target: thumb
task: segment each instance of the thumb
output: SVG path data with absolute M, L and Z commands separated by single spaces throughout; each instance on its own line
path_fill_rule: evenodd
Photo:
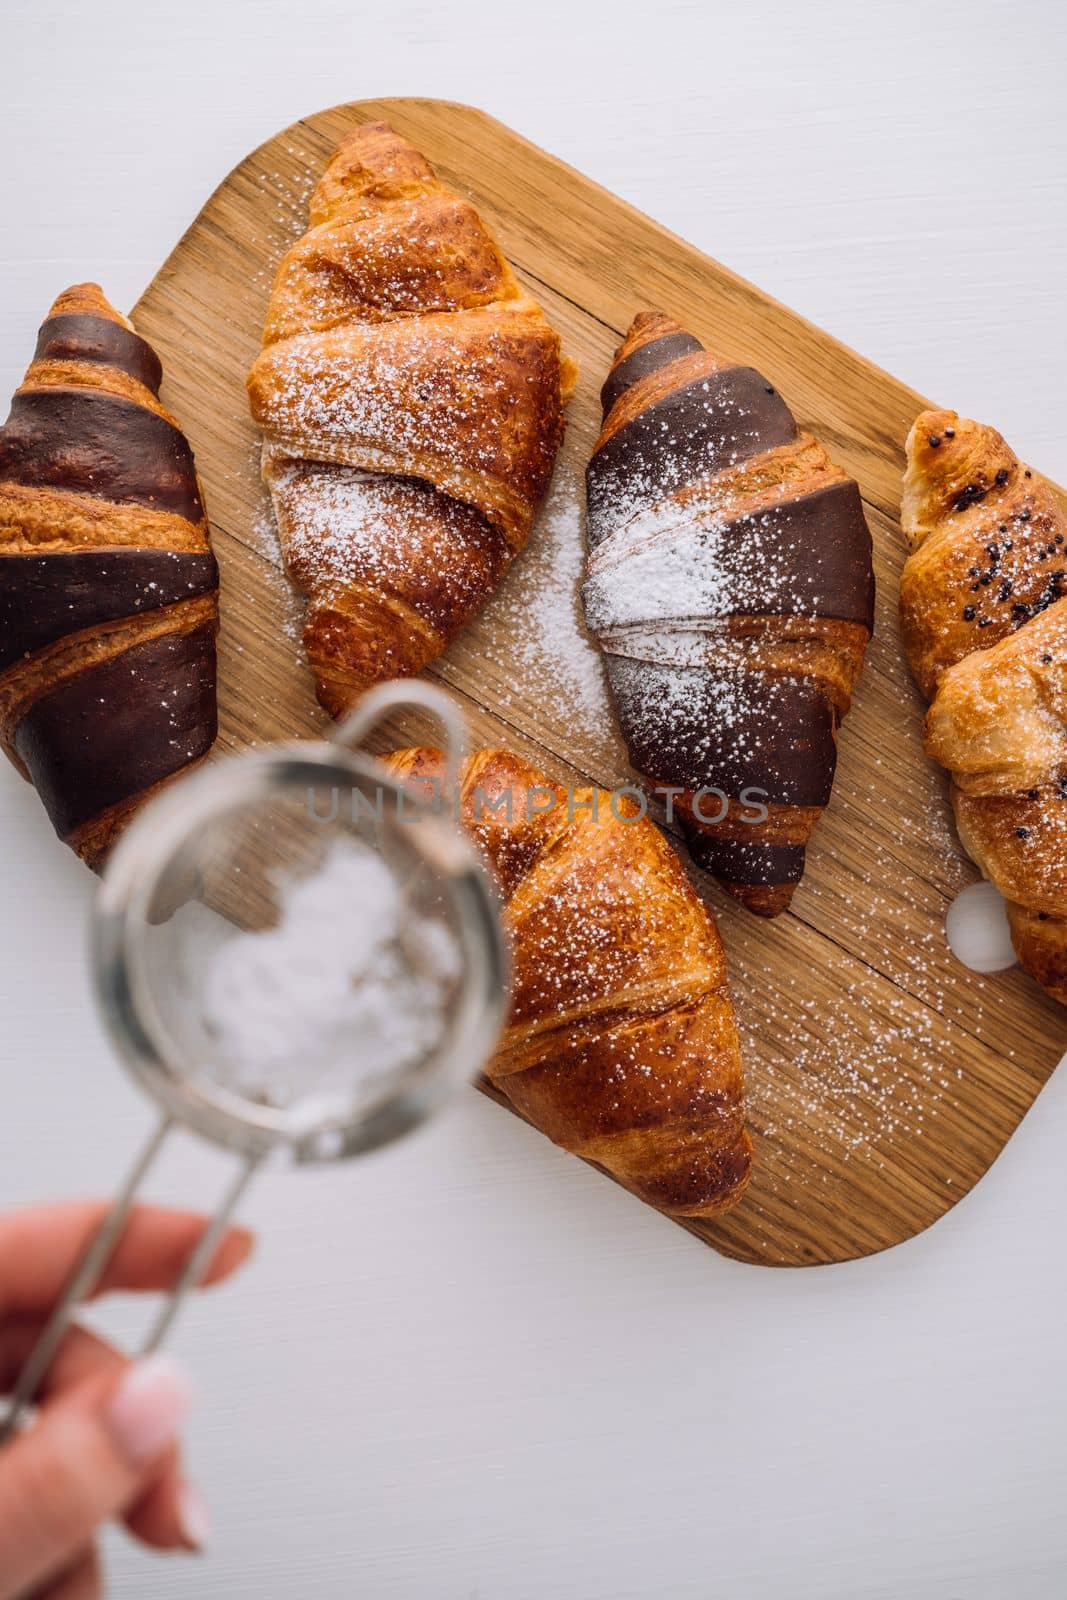
M 46 1406 L 36 1423 L 0 1454 L 0 1600 L 10 1600 L 69 1563 L 90 1542 L 97 1525 L 120 1512 L 134 1499 L 171 1443 L 190 1407 L 193 1389 L 183 1369 L 169 1357 L 157 1355 L 127 1366 L 119 1377 L 77 1385 Z

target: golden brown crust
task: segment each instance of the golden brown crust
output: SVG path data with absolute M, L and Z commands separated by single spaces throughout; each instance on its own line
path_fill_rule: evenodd
M 915 677 L 932 702 L 923 728 L 927 752 L 952 773 L 952 802 L 962 846 L 1007 900 L 1009 922 L 1020 963 L 1061 1003 L 1067 1003 L 1067 598 L 1059 598 L 1067 571 L 1067 520 L 1050 488 L 1016 457 L 996 431 L 945 410 L 920 414 L 910 433 L 902 519 L 912 550 L 903 572 L 901 603 L 905 644 Z
M 316 671 L 319 699 L 331 714 L 340 716 L 351 702 L 353 683 L 416 675 L 476 613 L 509 564 L 509 551 L 481 514 L 418 480 L 375 475 L 353 486 L 345 468 L 296 461 L 276 471 L 272 482 L 275 509 L 293 581 L 309 595 L 304 638 Z M 342 536 L 334 536 L 330 524 L 342 506 L 347 522 Z M 379 538 L 382 529 L 403 529 L 403 538 Z
M 97 315 L 113 321 L 131 330 L 133 324 L 110 304 L 99 285 L 92 281 L 72 285 L 58 295 L 51 306 L 49 317 L 74 314 L 84 314 Z
M 736 1204 L 748 1180 L 752 1145 L 745 1128 L 740 1054 L 721 943 L 714 925 L 664 838 L 630 803 L 597 790 L 573 796 L 507 751 L 487 750 L 466 762 L 462 783 L 462 815 L 500 887 L 514 962 L 510 1023 L 487 1073 L 529 1120 L 565 1149 L 597 1162 L 644 1200 L 674 1214 L 710 1216 Z M 438 752 L 413 749 L 388 758 L 393 771 L 416 784 L 440 778 L 444 767 Z
M 1065 598 L 989 649 L 977 650 L 943 671 L 925 723 L 925 747 L 928 754 L 953 773 L 957 786 L 972 795 L 1010 795 L 1056 781 L 1061 772 L 1067 772 L 1067 602 Z
M 650 309 L 636 313 L 622 343 L 618 348 L 614 364 L 620 364 L 639 349 L 660 339 L 672 336 L 678 332 L 678 324 L 665 313 L 657 309 Z
M 1008 915 L 1012 941 L 1020 963 L 1059 1004 L 1067 1005 L 1067 916 L 1035 910 L 1029 906 L 1017 903 L 1008 903 Z
M 109 393 L 128 400 L 174 423 L 174 420 L 148 388 L 135 378 L 117 368 L 97 365 L 90 368 L 85 363 L 70 359 L 58 360 L 49 358 L 33 360 L 18 391 L 24 393 L 47 387 L 70 388 L 82 387 Z
M 207 520 L 195 523 L 179 515 L 145 506 L 103 500 L 90 492 L 0 481 L 0 554 L 42 552 L 111 546 L 195 552 L 211 547 Z
M 574 372 L 561 355 L 559 337 L 513 274 L 474 207 L 438 180 L 426 160 L 383 122 L 357 128 L 339 148 L 311 201 L 311 227 L 280 263 L 268 310 L 262 351 L 248 378 L 251 413 L 265 435 L 264 476 L 274 496 L 283 550 L 293 580 L 310 598 L 306 644 L 323 703 L 336 715 L 380 676 L 419 671 L 477 611 L 527 538 L 547 487 L 563 430 L 563 406 Z M 469 561 L 464 603 L 458 604 L 452 578 L 436 582 L 438 565 L 454 571 Z M 381 489 L 382 477 L 408 480 L 404 506 Z M 405 514 L 415 494 L 411 479 L 422 487 L 415 531 Z M 394 557 L 386 579 L 383 555 Z
M 1057 780 L 1011 795 L 969 795 L 953 784 L 951 797 L 962 845 L 1009 902 L 1025 905 L 1038 912 L 1067 915 L 1067 796 L 1062 793 L 1063 785 Z
M 426 158 L 407 141 L 398 136 L 387 122 L 379 121 L 364 124 L 350 132 L 340 143 L 330 164 L 311 197 L 309 206 L 310 224 L 314 228 L 335 217 L 377 202 L 432 191 L 437 185 L 436 173 Z
M 901 578 L 901 618 L 905 650 L 911 669 L 925 697 L 932 698 L 942 671 L 976 651 L 990 648 L 1067 592 L 1067 556 L 1063 555 L 1064 521 L 1062 510 L 1048 485 L 1016 457 L 996 430 L 946 410 L 930 410 L 919 415 L 908 436 L 901 522 L 911 550 Z

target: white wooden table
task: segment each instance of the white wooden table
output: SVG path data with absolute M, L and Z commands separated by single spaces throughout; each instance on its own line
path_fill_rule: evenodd
M 115 1538 L 109 1553 L 115 1595 L 211 1600 L 706 1600 L 1051 1600 L 1065 1591 L 1067 1427 L 1064 1375 L 1067 1078 L 1060 1072 L 979 1189 L 931 1232 L 883 1257 L 839 1268 L 783 1274 L 726 1263 L 472 1093 L 439 1128 L 350 1170 L 263 1180 L 247 1206 L 262 1249 L 243 1281 L 191 1310 L 175 1341 L 202 1381 L 190 1452 L 217 1526 L 208 1559 L 158 1563 Z M 986 0 L 814 5 L 663 0 L 651 9 L 547 0 L 523 13 L 473 0 L 460 10 L 428 0 L 138 4 L 9 0 L 4 23 L 0 388 L 15 386 L 52 295 L 71 280 L 98 278 L 118 305 L 129 306 L 211 188 L 250 147 L 306 110 L 377 93 L 424 93 L 479 103 L 940 401 L 996 423 L 1025 457 L 1067 482 L 1063 349 L 1066 12 L 1051 0 L 1008 8 Z M 90 877 L 56 845 L 28 787 L 0 772 L 1 1205 L 110 1187 L 148 1117 L 112 1060 L 90 1006 L 83 959 Z M 215 1156 L 187 1147 L 156 1186 L 166 1196 L 210 1200 L 221 1169 Z

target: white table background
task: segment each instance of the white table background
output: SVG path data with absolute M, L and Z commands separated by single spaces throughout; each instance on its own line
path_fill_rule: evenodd
M 652 1600 L 1050 1600 L 1064 1593 L 1067 1546 L 1064 1360 L 1067 1080 L 1061 1070 L 979 1189 L 928 1234 L 879 1258 L 835 1268 L 778 1273 L 723 1261 L 473 1093 L 430 1133 L 351 1169 L 263 1180 L 246 1207 L 262 1248 L 243 1280 L 191 1310 L 175 1340 L 202 1385 L 189 1451 L 217 1525 L 207 1559 L 156 1561 L 115 1538 L 109 1553 L 115 1595 L 203 1600 Z M 481 105 L 933 397 L 998 425 L 1026 458 L 1067 482 L 1064 375 L 1066 13 L 1056 1 L 813 5 L 663 0 L 648 8 L 547 0 L 526 9 L 422 0 L 140 4 L 6 0 L 1 115 L 0 390 L 16 385 L 51 297 L 70 281 L 96 277 L 119 306 L 130 306 L 211 189 L 250 148 L 303 113 L 366 95 L 422 93 Z M 92 880 L 54 841 L 31 791 L 6 768 L 0 776 L 1 1205 L 110 1187 L 149 1119 L 103 1042 L 87 993 L 83 933 Z M 155 1187 L 165 1196 L 210 1200 L 218 1159 L 187 1146 Z

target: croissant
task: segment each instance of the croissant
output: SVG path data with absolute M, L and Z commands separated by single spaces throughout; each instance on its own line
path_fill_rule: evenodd
M 471 203 L 440 183 L 428 161 L 384 122 L 364 124 L 343 141 L 310 201 L 310 229 L 285 255 L 274 282 L 260 354 L 247 380 L 252 414 L 264 435 L 263 474 L 272 494 L 285 561 L 292 580 L 308 597 L 304 642 L 323 706 L 338 716 L 375 680 L 419 673 L 477 613 L 525 543 L 548 484 L 563 431 L 563 408 L 576 372 L 538 304 L 523 290 Z
M 910 546 L 901 582 L 901 628 L 911 669 L 931 705 L 923 728 L 927 752 L 952 773 L 951 796 L 960 838 L 967 852 L 1005 897 L 1014 947 L 1021 963 L 1056 1000 L 1067 1005 L 1067 518 L 1049 486 L 1019 460 L 995 430 L 942 409 L 922 412 L 909 433 L 901 521 Z
M 59 835 L 92 865 L 99 860 L 134 809 L 158 787 L 207 753 L 216 736 L 216 651 L 218 574 L 192 452 L 180 428 L 158 400 L 162 373 L 158 356 L 92 283 L 60 294 L 40 330 L 34 357 L 0 434 L 0 739 L 11 760 L 35 785 Z
M 873 625 L 874 588 L 871 544 L 858 489 L 810 434 L 799 432 L 785 401 L 757 371 L 716 358 L 662 312 L 644 312 L 633 321 L 602 391 L 604 422 L 587 470 L 589 556 L 583 598 L 587 623 L 605 652 L 610 687 L 633 765 L 662 788 L 670 812 L 677 810 L 694 859 L 752 912 L 771 918 L 787 908 L 804 869 L 806 845 L 832 790 L 839 722 L 847 714 Z
M 744 1123 L 744 1097 L 738 1038 L 718 932 L 665 839 L 629 798 L 591 790 L 569 794 L 511 753 L 486 749 L 466 762 L 461 783 L 460 813 L 499 886 L 514 960 L 510 1023 L 487 1073 L 524 1116 L 564 1149 L 598 1163 L 638 1197 L 674 1215 L 711 1216 L 736 1204 L 748 1180 L 752 1148 Z M 441 781 L 444 761 L 436 751 L 407 750 L 388 758 L 395 775 L 419 786 Z

